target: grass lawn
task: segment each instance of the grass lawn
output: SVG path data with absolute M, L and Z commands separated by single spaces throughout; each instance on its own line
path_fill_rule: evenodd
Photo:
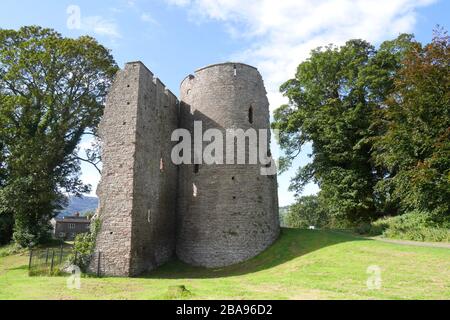
M 284 229 L 280 238 L 270 249 L 250 261 L 222 269 L 207 269 L 191 267 L 176 261 L 172 262 L 149 274 L 138 278 L 82 278 L 80 290 L 69 290 L 66 285 L 67 277 L 29 277 L 27 273 L 28 258 L 26 254 L 18 254 L 0 258 L 0 299 L 165 299 L 178 297 L 167 293 L 172 291 L 170 287 L 183 285 L 190 291 L 190 295 L 182 295 L 191 299 L 450 299 L 450 249 L 410 246 L 363 239 L 347 234 L 330 231 L 323 231 Z M 381 269 L 382 287 L 378 290 L 368 290 L 366 283 L 368 277 L 367 268 L 374 265 Z

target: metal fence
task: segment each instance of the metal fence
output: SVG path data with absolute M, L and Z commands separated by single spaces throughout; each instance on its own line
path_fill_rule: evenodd
M 57 275 L 61 273 L 63 268 L 68 265 L 69 256 L 72 254 L 72 247 L 67 247 L 62 246 L 58 248 L 34 249 L 30 250 L 29 257 L 29 263 L 28 267 L 30 275 Z
M 101 256 L 101 252 L 94 253 L 88 256 L 80 255 L 70 247 L 62 246 L 58 248 L 32 249 L 29 253 L 29 263 L 28 267 L 30 276 L 48 275 L 52 275 L 56 276 L 64 274 L 68 272 L 73 272 L 73 267 L 75 266 L 84 272 L 87 272 L 86 268 L 89 263 L 92 266 L 91 275 L 101 276 L 101 269 L 100 269 L 102 257 Z

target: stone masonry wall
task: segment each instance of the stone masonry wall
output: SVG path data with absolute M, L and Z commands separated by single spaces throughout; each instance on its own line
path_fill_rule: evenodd
M 180 165 L 179 185 L 177 243 L 177 257 L 190 264 L 211 267 L 219 267 L 234 264 L 248 259 L 262 252 L 277 239 L 279 232 L 277 182 L 276 176 L 260 176 L 261 165 Z M 181 83 L 181 105 L 180 116 L 181 126 L 193 132 L 193 121 L 203 121 L 203 131 L 213 128 L 223 131 L 227 129 L 240 128 L 246 130 L 250 128 L 267 130 L 270 126 L 269 115 L 269 106 L 263 81 L 257 69 L 244 64 L 225 63 L 202 68 Z M 253 120 L 249 121 L 250 107 Z
M 137 150 L 135 164 L 134 211 L 132 232 L 134 236 L 132 243 L 132 274 L 138 274 L 153 269 L 167 261 L 175 254 L 175 221 L 177 194 L 177 166 L 171 162 L 171 151 L 174 145 L 171 141 L 171 133 L 178 128 L 178 118 L 179 108 L 178 100 L 168 89 L 146 69 L 140 81 L 140 97 L 138 113 L 136 146 Z
M 159 266 L 173 256 L 175 247 L 175 220 L 177 180 L 177 168 L 170 162 L 170 154 L 172 147 L 169 136 L 178 125 L 178 100 L 160 81 L 154 78 L 152 73 L 140 62 L 127 63 L 124 69 L 119 72 L 109 93 L 103 119 L 100 125 L 100 134 L 102 141 L 103 171 L 101 181 L 97 192 L 100 200 L 99 209 L 99 217 L 101 221 L 101 229 L 96 242 L 96 253 L 91 262 L 90 271 L 97 272 L 98 252 L 100 252 L 100 274 L 115 276 L 134 276 Z

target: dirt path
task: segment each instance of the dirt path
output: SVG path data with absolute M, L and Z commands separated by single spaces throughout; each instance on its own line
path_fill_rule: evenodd
M 368 239 L 385 242 L 398 244 L 403 245 L 410 245 L 415 246 L 428 247 L 445 248 L 450 249 L 450 243 L 446 243 L 428 242 L 411 241 L 405 240 L 388 239 L 379 237 L 369 237 Z
M 344 234 L 351 235 L 355 237 L 365 239 L 379 241 L 383 242 L 396 244 L 403 245 L 415 246 L 426 247 L 445 248 L 450 249 L 450 243 L 428 242 L 411 241 L 407 240 L 390 239 L 386 238 L 379 237 L 368 237 L 349 232 L 343 231 L 333 230 L 333 232 Z

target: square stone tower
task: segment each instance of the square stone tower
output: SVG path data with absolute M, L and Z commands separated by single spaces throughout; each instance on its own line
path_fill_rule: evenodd
M 103 169 L 102 178 L 97 192 L 100 200 L 99 209 L 99 216 L 101 223 L 101 229 L 97 238 L 95 254 L 91 260 L 90 270 L 96 273 L 100 258 L 100 274 L 116 276 L 134 276 L 163 264 L 174 255 L 175 245 L 175 216 L 177 197 L 177 168 L 170 159 L 172 147 L 171 134 L 178 126 L 179 104 L 177 98 L 140 62 L 126 63 L 125 68 L 118 73 L 107 99 L 104 117 L 99 129 L 102 142 L 102 151 Z

